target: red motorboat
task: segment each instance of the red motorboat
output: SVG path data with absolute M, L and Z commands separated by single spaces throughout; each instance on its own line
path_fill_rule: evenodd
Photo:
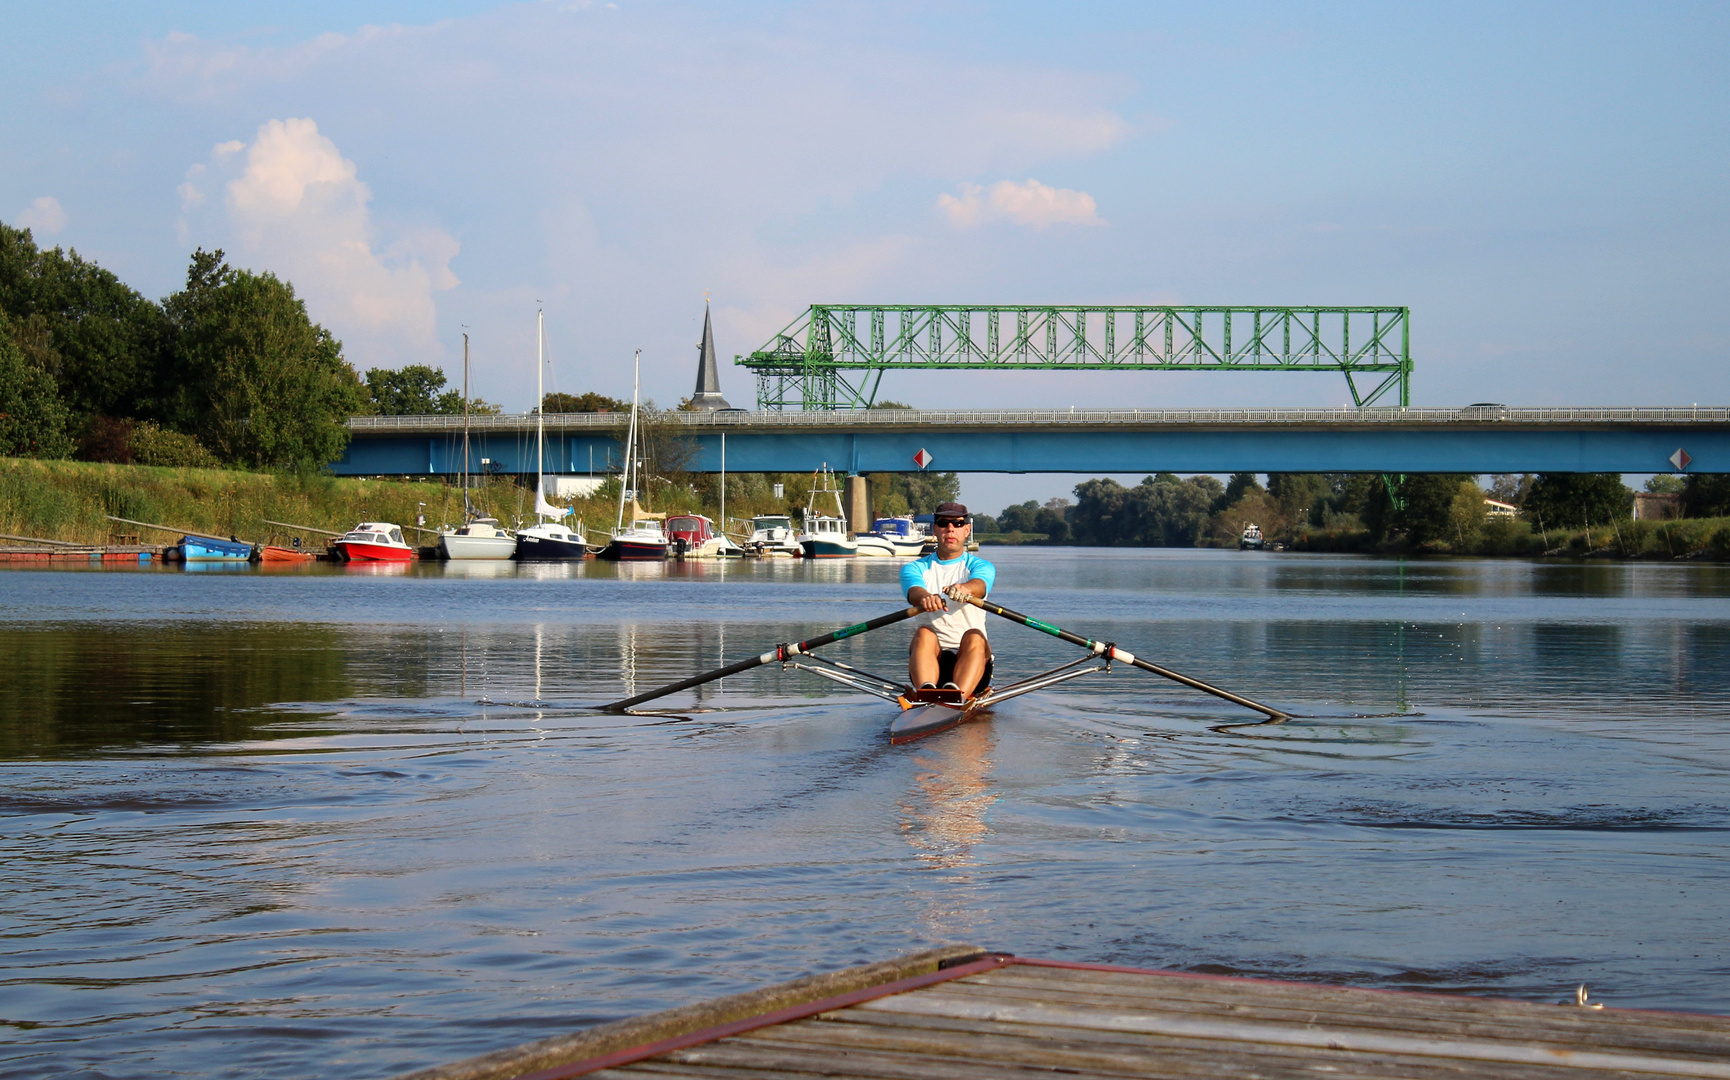
M 345 561 L 358 562 L 407 562 L 415 557 L 415 551 L 404 542 L 401 528 L 391 523 L 363 522 L 331 544 Z

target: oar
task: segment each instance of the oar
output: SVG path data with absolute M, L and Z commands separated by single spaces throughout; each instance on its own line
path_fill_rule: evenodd
M 645 702 L 739 673 L 762 665 L 784 661 L 822 646 L 919 615 L 922 609 L 909 607 L 796 644 L 782 644 L 760 655 L 629 698 L 597 707 L 602 711 L 621 712 Z
M 965 600 L 987 611 L 1012 621 L 1117 660 L 1264 714 L 1276 723 L 1290 719 L 1289 714 L 1139 658 L 1127 651 L 1110 644 L 1095 641 L 971 595 L 965 595 Z

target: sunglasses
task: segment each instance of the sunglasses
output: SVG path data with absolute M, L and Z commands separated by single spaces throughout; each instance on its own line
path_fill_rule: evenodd
M 938 520 L 934 522 L 935 527 L 942 528 L 942 527 L 957 528 L 965 527 L 968 523 L 964 520 L 946 520 Z

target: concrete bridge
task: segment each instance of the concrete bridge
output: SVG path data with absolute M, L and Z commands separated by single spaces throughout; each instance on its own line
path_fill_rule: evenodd
M 1074 410 L 755 412 L 740 410 L 664 414 L 653 420 L 694 441 L 693 471 L 720 471 L 741 472 L 801 472 L 826 464 L 838 473 L 919 472 L 918 453 L 933 471 L 1028 473 L 1278 472 L 1495 473 L 1544 472 L 1730 472 L 1730 409 L 1716 407 L 1527 409 L 1476 405 L 1459 409 L 1367 408 L 1320 409 Z M 333 469 L 339 475 L 456 475 L 462 468 L 462 416 L 354 417 L 352 445 Z M 602 474 L 619 466 L 627 417 L 621 413 L 546 416 L 546 471 L 550 474 Z M 471 416 L 471 462 L 497 475 L 535 472 L 535 415 Z

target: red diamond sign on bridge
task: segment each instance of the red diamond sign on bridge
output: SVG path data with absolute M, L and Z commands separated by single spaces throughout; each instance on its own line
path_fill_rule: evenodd
M 929 464 L 934 460 L 933 456 L 922 447 L 914 454 L 912 459 L 917 466 L 922 470 L 926 469 Z
M 1693 459 L 1684 449 L 1679 448 L 1668 459 L 1675 467 L 1679 471 L 1685 471 Z

